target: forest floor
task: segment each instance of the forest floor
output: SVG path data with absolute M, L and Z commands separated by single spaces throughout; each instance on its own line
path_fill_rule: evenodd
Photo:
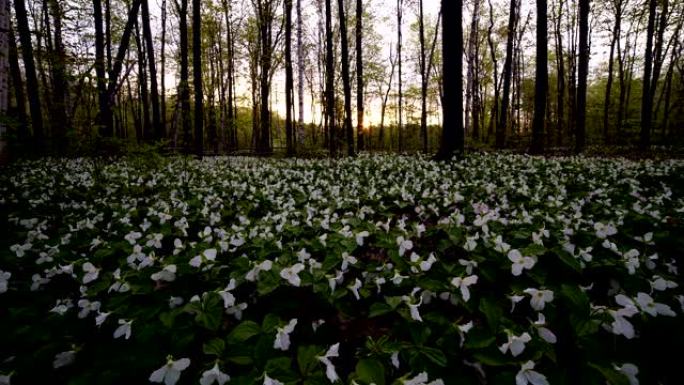
M 156 382 L 177 383 L 284 384 L 454 384 L 597 384 L 674 384 L 681 380 L 677 356 L 668 353 L 684 346 L 684 284 L 680 275 L 684 253 L 684 161 L 672 159 L 630 161 L 622 158 L 542 157 L 508 154 L 470 154 L 460 161 L 436 162 L 420 156 L 367 155 L 341 160 L 270 159 L 242 157 L 191 158 L 49 159 L 17 162 L 1 170 L 0 181 L 0 330 L 0 383 L 107 384 Z

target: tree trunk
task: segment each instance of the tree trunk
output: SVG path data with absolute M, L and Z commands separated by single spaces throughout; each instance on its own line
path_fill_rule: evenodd
M 304 101 L 305 95 L 304 91 L 305 71 L 305 60 L 303 48 L 304 43 L 303 38 L 303 20 L 301 0 L 297 0 L 296 6 L 297 20 L 297 54 L 298 84 L 298 111 L 297 138 L 300 144 L 304 144 Z
M 579 0 L 579 50 L 578 73 L 577 100 L 577 113 L 576 136 L 576 151 L 581 153 L 584 149 L 586 144 L 586 108 L 587 84 L 589 57 L 589 53 L 590 49 L 588 39 L 588 20 L 590 8 L 589 0 Z
M 480 105 L 479 98 L 479 77 L 478 68 L 479 46 L 479 29 L 480 7 L 480 0 L 475 0 L 473 4 L 473 10 L 470 35 L 468 49 L 468 64 L 469 90 L 471 105 L 470 109 L 471 113 L 471 126 L 473 139 L 479 139 L 479 124 L 480 126 L 479 116 Z
M 650 144 L 650 139 L 652 119 L 652 112 L 653 100 L 651 90 L 653 56 L 653 40 L 656 14 L 657 0 L 649 0 L 649 7 L 647 31 L 645 54 L 645 60 L 642 91 L 641 120 L 640 145 L 642 149 L 646 149 Z
M 364 104 L 364 88 L 363 45 L 363 0 L 356 0 L 356 25 L 355 29 L 356 45 L 356 64 L 357 102 L 357 141 L 358 151 L 363 151 L 365 147 L 364 139 L 365 135 L 364 128 L 364 115 L 365 111 Z
M 109 107 L 108 93 L 107 91 L 105 69 L 105 39 L 103 29 L 102 11 L 101 0 L 93 0 L 95 32 L 95 70 L 97 78 L 97 83 L 99 107 L 99 111 L 97 119 L 97 123 L 101 135 L 107 137 L 113 135 L 113 131 L 109 131 L 111 118 L 111 111 Z
M 505 144 L 507 121 L 511 83 L 513 54 L 513 47 L 517 14 L 516 0 L 511 0 L 509 12 L 508 31 L 506 50 L 506 56 L 502 73 L 503 81 L 503 91 L 501 104 L 496 132 L 496 148 L 503 148 Z
M 330 153 L 332 157 L 335 157 L 337 153 L 337 144 L 338 140 L 337 129 L 335 123 L 335 106 L 334 83 L 333 48 L 332 24 L 331 5 L 331 0 L 325 0 L 325 21 L 326 43 L 326 111 L 328 122 Z
M 9 76 L 10 72 L 9 65 L 9 49 L 10 27 L 10 12 L 8 0 L 0 0 L 0 164 L 3 164 L 6 157 L 5 140 L 5 136 L 7 132 L 7 126 L 4 119 L 8 115 L 9 93 Z
M 397 0 L 397 50 L 398 72 L 398 117 L 397 121 L 398 139 L 398 151 L 401 152 L 404 150 L 404 140 L 403 117 L 403 84 L 402 77 L 403 79 L 402 66 L 402 39 L 403 0 Z
M 190 109 L 189 69 L 189 62 L 188 31 L 187 20 L 188 0 L 180 0 L 180 9 L 178 9 L 179 16 L 180 52 L 180 80 L 178 93 L 180 97 L 181 116 L 183 136 L 183 142 L 185 153 L 189 155 L 191 147 L 192 139 Z
M 560 147 L 563 142 L 563 128 L 565 120 L 564 107 L 565 109 L 565 66 L 561 25 L 563 6 L 563 1 L 561 0 L 558 7 L 558 13 L 555 19 L 556 60 L 557 66 L 557 93 L 556 128 L 556 145 Z
M 19 64 L 18 53 L 18 49 L 16 45 L 16 40 L 10 20 L 9 30 L 9 64 L 16 103 L 16 117 L 18 122 L 17 133 L 17 139 L 20 144 L 24 144 L 29 136 L 26 112 L 26 101 L 24 89 L 24 84 Z M 8 9 L 8 14 L 10 13 Z
M 285 82 L 286 126 L 286 136 L 287 156 L 295 156 L 294 119 L 293 115 L 294 107 L 294 86 L 292 58 L 292 0 L 284 0 L 285 12 L 285 66 L 286 78 Z
M 49 0 L 48 4 L 52 18 L 54 29 L 53 33 L 54 39 L 52 54 L 52 99 L 50 103 L 51 109 L 52 122 L 55 150 L 59 153 L 64 151 L 67 145 L 66 140 L 66 129 L 71 126 L 67 114 L 67 105 L 66 101 L 68 93 L 68 87 L 66 61 L 66 54 L 63 43 L 62 34 L 62 12 L 60 4 L 57 0 Z
M 442 0 L 441 6 L 443 18 L 442 32 L 443 36 L 443 90 L 444 94 L 443 111 L 443 125 L 442 142 L 437 158 L 445 161 L 455 155 L 462 155 L 464 150 L 463 105 L 463 82 L 462 77 L 463 39 L 462 16 L 462 0 Z
M 498 119 L 499 111 L 499 98 L 500 84 L 498 76 L 498 62 L 496 54 L 496 49 L 492 37 L 495 24 L 494 19 L 494 11 L 491 0 L 488 0 L 489 8 L 489 17 L 490 23 L 488 29 L 487 37 L 492 64 L 492 69 L 494 80 L 494 92 L 493 105 L 491 111 L 488 132 L 488 140 L 494 130 L 494 127 Z
M 341 57 L 342 75 L 344 98 L 344 108 L 345 114 L 343 123 L 347 141 L 347 150 L 348 156 L 355 156 L 354 137 L 352 124 L 351 109 L 351 86 L 349 57 L 348 46 L 347 21 L 344 6 L 344 0 L 338 0 L 338 7 L 341 41 Z
M 537 10 L 537 14 L 536 39 L 537 43 L 536 52 L 535 106 L 534 110 L 533 131 L 532 145 L 531 152 L 538 154 L 543 152 L 544 141 L 543 140 L 546 111 L 546 105 L 548 86 L 548 43 L 547 20 L 547 0 L 536 0 Z
M 612 102 L 611 94 L 613 82 L 614 56 L 615 49 L 618 37 L 621 32 L 622 2 L 622 0 L 614 0 L 615 14 L 614 12 L 615 22 L 612 34 L 608 66 L 608 74 L 605 94 L 603 116 L 603 128 L 604 140 L 607 144 L 609 141 L 609 113 Z
M 147 80 L 147 74 L 145 53 L 145 49 L 142 42 L 140 30 L 138 21 L 135 25 L 135 40 L 138 52 L 138 75 L 140 95 L 142 118 L 142 135 L 138 140 L 148 141 L 152 139 L 152 125 L 150 117 L 149 100 L 149 92 Z
M 37 148 L 37 153 L 41 153 L 43 149 L 44 141 L 43 121 L 36 70 L 34 61 L 31 37 L 31 33 L 29 28 L 27 12 L 25 6 L 25 0 L 14 0 L 15 14 L 23 58 L 30 114 L 34 140 Z
M 150 93 L 152 112 L 152 125 L 155 139 L 160 140 L 165 137 L 164 129 L 161 123 L 157 76 L 155 56 L 154 51 L 154 47 L 150 25 L 150 17 L 149 13 L 148 0 L 144 0 L 142 3 L 142 16 L 143 34 L 146 46 L 150 83 Z
M 166 136 L 166 115 L 167 111 L 166 102 L 166 88 L 165 84 L 166 72 L 166 45 L 167 23 L 167 0 L 162 0 L 161 9 L 161 21 L 162 25 L 161 46 L 161 76 L 160 81 L 161 85 L 160 104 L 160 125 L 162 134 L 162 138 Z
M 204 152 L 203 145 L 203 124 L 204 120 L 203 99 L 202 66 L 202 46 L 201 23 L 201 0 L 193 0 L 193 19 L 192 23 L 193 33 L 193 69 L 195 100 L 194 122 L 195 148 L 195 154 L 201 158 Z

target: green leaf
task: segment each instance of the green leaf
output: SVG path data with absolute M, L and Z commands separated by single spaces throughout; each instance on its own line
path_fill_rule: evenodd
M 371 305 L 370 308 L 369 314 L 369 318 L 372 318 L 380 316 L 388 313 L 393 311 L 393 307 L 385 303 L 381 303 L 377 302 Z
M 225 343 L 221 338 L 216 338 L 211 340 L 203 345 L 203 353 L 210 355 L 222 356 L 225 349 Z
M 314 345 L 308 345 L 306 346 L 299 346 L 297 354 L 297 361 L 300 373 L 307 377 L 317 365 L 318 361 L 316 357 L 320 352 L 320 348 Z
M 447 359 L 445 355 L 441 350 L 434 348 L 426 347 L 422 347 L 420 350 L 421 354 L 437 365 L 443 367 L 447 367 Z
M 489 366 L 501 366 L 508 365 L 509 362 L 506 357 L 497 352 L 495 353 L 483 352 L 479 352 L 472 355 L 474 356 L 476 362 Z
M 357 375 L 359 380 L 367 384 L 385 385 L 385 370 L 384 366 L 380 361 L 373 359 L 362 359 L 357 363 L 355 371 Z
M 495 300 L 487 297 L 480 299 L 479 310 L 484 313 L 488 324 L 490 328 L 493 332 L 496 332 L 501 318 L 503 315 L 503 311 L 499 305 L 497 304 Z
M 564 298 L 568 300 L 568 302 L 571 306 L 574 312 L 578 312 L 582 314 L 588 314 L 590 301 L 586 293 L 583 291 L 576 285 L 563 284 L 561 288 L 561 293 Z
M 568 252 L 562 251 L 557 251 L 556 254 L 562 262 L 577 272 L 582 272 L 582 268 L 580 264 L 577 260 L 577 259 L 567 253 Z
M 521 250 L 521 253 L 525 256 L 538 256 L 542 255 L 546 252 L 546 248 L 544 246 L 536 244 L 537 243 L 533 243 Z
M 611 368 L 607 368 L 593 363 L 589 363 L 589 366 L 601 373 L 607 382 L 611 385 L 629 385 L 630 383 L 628 378 L 623 374 Z
M 231 342 L 243 342 L 256 335 L 260 333 L 261 328 L 256 322 L 247 320 L 242 322 L 233 329 L 228 336 L 228 340 Z

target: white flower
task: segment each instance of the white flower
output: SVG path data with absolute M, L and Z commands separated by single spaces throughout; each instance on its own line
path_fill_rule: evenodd
M 348 266 L 350 265 L 354 265 L 359 261 L 355 257 L 350 255 L 346 252 L 342 252 L 342 262 L 341 269 L 344 273 L 348 270 Z
M 554 295 L 553 291 L 549 290 L 540 290 L 532 288 L 528 288 L 523 291 L 531 296 L 530 300 L 530 304 L 533 309 L 539 311 L 543 310 L 547 302 L 553 301 Z
M 615 296 L 616 302 L 623 307 L 617 310 L 608 310 L 608 313 L 612 316 L 614 320 L 611 324 L 611 333 L 618 335 L 622 335 L 629 339 L 634 338 L 635 334 L 634 327 L 627 319 L 639 312 L 634 303 L 629 297 L 621 294 Z
M 473 251 L 477 246 L 477 241 L 479 238 L 479 232 L 474 235 L 476 236 L 468 236 L 466 237 L 466 241 L 463 247 L 466 251 Z
M 280 273 L 281 277 L 286 280 L 292 285 L 298 287 L 301 285 L 301 280 L 298 274 L 306 268 L 302 263 L 297 263 L 290 267 L 282 269 Z
M 473 284 L 477 283 L 478 279 L 478 275 L 472 275 L 464 278 L 456 277 L 451 280 L 451 284 L 457 288 L 459 288 L 464 302 L 468 302 L 470 295 L 469 286 L 473 285 Z
M 266 374 L 264 374 L 264 380 L 263 385 L 284 385 L 283 383 L 275 379 L 271 378 Z
M 396 242 L 399 247 L 399 255 L 402 256 L 406 253 L 404 252 L 411 250 L 413 247 L 413 242 L 410 240 L 406 239 L 405 240 L 403 236 L 399 236 L 398 238 L 397 236 Z
M 495 250 L 502 253 L 507 253 L 510 249 L 510 245 L 503 241 L 501 235 L 497 235 L 497 236 L 494 241 L 495 245 Z
M 461 325 L 457 325 L 458 331 L 461 338 L 460 345 L 460 347 L 463 347 L 465 340 L 465 336 L 473 327 L 473 321 L 469 321 L 468 323 Z
M 87 284 L 97 279 L 99 275 L 99 269 L 95 268 L 95 267 L 92 263 L 88 262 L 87 262 L 83 264 L 82 268 L 85 273 L 86 273 L 83 278 L 83 284 Z
M 420 317 L 419 308 L 422 304 L 423 298 L 421 295 L 418 303 L 413 303 L 414 300 L 412 296 L 405 295 L 401 299 L 408 305 L 410 313 L 412 319 L 419 322 L 423 321 L 421 315 Z M 416 292 L 415 288 L 412 295 Z
M 88 315 L 91 311 L 99 311 L 101 304 L 99 301 L 96 301 L 92 302 L 86 299 L 82 299 L 78 301 L 78 305 L 81 309 L 82 310 L 78 313 L 78 317 L 82 319 L 87 317 Z
M 236 288 L 236 283 L 235 279 L 231 279 L 228 284 L 224 290 L 218 291 L 218 293 L 221 297 L 223 300 L 224 304 L 224 308 L 228 308 L 234 305 L 235 303 L 235 299 L 234 295 L 230 292 Z
M 403 279 L 408 278 L 408 276 L 404 276 L 399 273 L 399 271 L 395 270 L 395 273 L 391 280 L 394 285 L 400 285 L 403 280 Z
M 522 295 L 513 295 L 508 297 L 511 301 L 512 304 L 510 312 L 512 313 L 514 311 L 515 307 L 516 304 L 521 301 L 526 297 Z
M 159 249 L 162 247 L 163 234 L 157 233 L 153 234 L 148 235 L 148 240 L 145 246 L 152 247 Z
M 508 341 L 498 347 L 502 354 L 505 354 L 509 349 L 511 354 L 515 357 L 523 352 L 525 348 L 525 344 L 531 340 L 531 336 L 525 331 L 521 336 L 517 336 L 510 334 L 508 336 Z
M 111 313 L 109 312 L 99 312 L 95 319 L 96 326 L 100 326 L 104 323 L 107 318 Z
M 358 246 L 363 246 L 364 244 L 364 238 L 368 237 L 370 235 L 368 231 L 363 231 L 361 232 L 356 234 L 356 242 Z
M 344 278 L 344 272 L 340 271 L 337 271 L 337 275 L 334 276 L 330 275 L 326 275 L 329 285 L 331 292 L 334 292 L 337 286 L 337 285 L 342 283 Z
M 151 274 L 151 279 L 157 281 L 162 281 L 171 282 L 175 280 L 176 276 L 175 274 L 177 270 L 177 266 L 173 264 L 165 266 L 161 271 Z
M 657 303 L 647 294 L 640 291 L 637 295 L 636 301 L 641 309 L 645 312 L 652 316 L 662 315 L 675 317 L 676 314 L 667 304 Z
M 466 274 L 470 275 L 474 271 L 472 270 L 478 266 L 477 262 L 469 260 L 459 259 L 459 264 L 465 267 L 466 271 Z
M 194 267 L 200 267 L 204 263 L 214 262 L 216 260 L 217 250 L 218 249 L 212 248 L 203 251 L 201 255 L 197 255 L 190 260 L 189 264 Z
M 362 286 L 362 282 L 357 278 L 356 278 L 353 284 L 347 287 L 354 295 L 357 300 L 360 300 L 360 297 L 359 290 Z
M 258 264 L 257 264 L 246 274 L 245 279 L 249 281 L 255 281 L 257 278 L 260 271 L 270 271 L 272 268 L 272 261 L 270 260 L 266 260 L 262 262 Z
M 123 319 L 119 319 L 118 322 L 120 326 L 116 329 L 113 335 L 115 339 L 122 337 L 120 336 L 125 336 L 125 339 L 129 339 L 131 335 L 132 329 L 131 331 L 131 327 L 133 320 L 127 321 Z
M 329 381 L 333 383 L 339 380 L 339 376 L 337 374 L 334 366 L 330 360 L 330 358 L 339 357 L 339 342 L 330 347 L 327 351 L 324 356 L 317 356 L 316 358 L 326 366 L 326 375 Z
M 524 269 L 530 269 L 534 266 L 535 262 L 533 258 L 525 256 L 523 257 L 521 253 L 517 249 L 513 249 L 508 252 L 508 258 L 512 263 L 511 267 L 511 271 L 514 276 L 517 276 L 521 275 Z
M 311 257 L 311 254 L 307 252 L 306 248 L 302 248 L 297 254 L 298 260 L 303 263 Z
M 420 262 L 420 266 L 421 270 L 425 272 L 430 270 L 432 266 L 437 260 L 432 252 L 430 254 L 428 258 L 429 259 Z
M 136 244 L 136 241 L 142 237 L 142 234 L 139 232 L 132 231 L 128 233 L 124 238 L 126 240 L 132 245 Z
M 515 378 L 516 382 L 516 385 L 525 385 L 529 384 L 534 385 L 549 385 L 548 381 L 544 375 L 533 370 L 535 366 L 534 361 L 528 361 L 521 366 L 521 370 L 517 373 Z
M 70 365 L 75 361 L 76 352 L 74 351 L 66 351 L 57 354 L 53 362 L 53 368 L 57 369 L 58 368 Z
M 12 274 L 11 272 L 7 272 L 0 270 L 0 294 L 7 292 L 8 288 L 8 280 L 11 278 Z
M 397 369 L 400 367 L 399 354 L 399 353 L 400 352 L 396 351 L 392 353 L 390 359 L 393 366 Z
M 620 372 L 628 378 L 630 385 L 639 385 L 639 381 L 636 376 L 639 372 L 638 368 L 636 365 L 629 363 L 625 363 L 621 366 L 614 365 L 615 370 Z
M 607 224 L 607 225 L 600 222 L 598 222 L 593 225 L 598 238 L 604 239 L 610 236 L 617 234 L 617 230 L 613 224 L 611 223 Z
M 181 297 L 171 296 L 169 299 L 169 308 L 172 309 L 173 309 L 183 304 L 184 303 L 184 299 Z
M 672 281 L 667 280 L 661 277 L 656 275 L 657 276 L 653 276 L 654 280 L 650 281 L 650 284 L 653 290 L 662 291 L 669 289 L 677 288 L 678 284 Z
M 8 374 L 10 375 L 0 375 L 0 385 L 10 385 L 10 384 L 12 373 Z
M 546 327 L 546 321 L 544 316 L 542 313 L 538 313 L 538 320 L 534 322 L 534 325 L 537 329 L 539 336 L 547 342 L 553 344 L 557 343 L 557 338 L 553 332 Z
M 285 351 L 289 349 L 290 343 L 290 339 L 289 335 L 293 332 L 297 324 L 298 320 L 294 317 L 288 324 L 283 327 L 278 327 L 275 340 L 273 345 L 274 349 L 279 349 Z
M 200 385 L 210 385 L 215 382 L 219 385 L 223 385 L 230 380 L 230 376 L 220 370 L 217 362 L 212 369 L 203 372 L 202 377 L 200 380 Z
M 444 381 L 440 379 L 436 379 L 428 383 L 428 376 L 426 372 L 422 372 L 410 379 L 401 380 L 403 385 L 444 385 Z
M 155 383 L 160 383 L 164 382 L 165 385 L 174 385 L 179 379 L 182 371 L 189 367 L 191 362 L 189 358 L 184 358 L 174 361 L 172 357 L 168 357 L 166 364 L 152 373 L 149 378 L 149 381 Z

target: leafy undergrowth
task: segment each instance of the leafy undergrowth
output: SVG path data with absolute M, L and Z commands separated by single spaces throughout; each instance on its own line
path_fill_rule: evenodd
M 87 159 L 28 161 L 3 170 L 0 180 L 0 249 L 0 384 L 128 384 L 152 382 L 218 384 L 433 384 L 681 384 L 678 353 L 684 344 L 682 280 L 678 274 L 684 252 L 684 163 L 573 158 L 546 159 L 511 155 L 472 155 L 461 161 L 441 164 L 420 157 L 370 156 L 337 161 L 218 158 L 200 161 L 178 158 L 148 162 L 133 158 L 108 162 Z

